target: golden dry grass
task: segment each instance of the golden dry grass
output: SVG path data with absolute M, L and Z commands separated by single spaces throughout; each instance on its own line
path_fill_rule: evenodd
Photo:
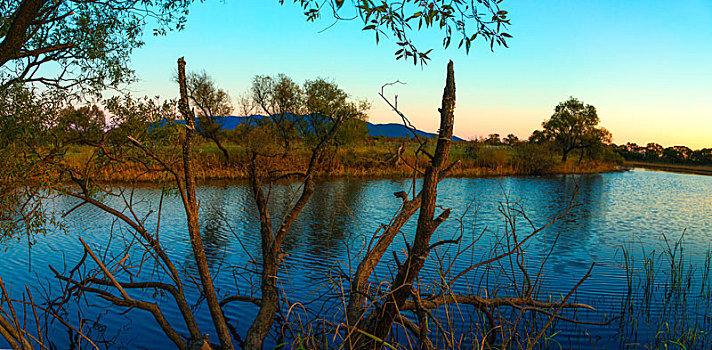
M 396 165 L 391 161 L 398 143 L 386 141 L 371 141 L 352 147 L 341 148 L 336 152 L 325 155 L 322 168 L 318 168 L 317 177 L 342 178 L 408 178 L 414 175 L 413 165 L 424 172 L 425 158 L 416 159 L 414 153 L 416 144 L 407 144 L 403 163 Z M 450 159 L 460 163 L 451 170 L 450 177 L 482 177 L 528 175 L 512 162 L 512 150 L 497 150 L 493 157 L 491 151 L 488 158 L 473 156 L 466 143 L 458 143 L 453 146 Z M 195 170 L 197 178 L 201 180 L 232 180 L 245 179 L 247 175 L 248 154 L 239 146 L 232 144 L 229 148 L 232 158 L 228 163 L 219 151 L 210 143 L 204 142 L 197 147 L 195 161 Z M 122 164 L 113 164 L 109 166 L 95 166 L 84 171 L 90 171 L 93 178 L 98 181 L 123 182 L 160 182 L 169 179 L 165 172 L 146 167 L 136 162 L 129 162 Z M 308 147 L 300 147 L 286 156 L 279 156 L 261 159 L 269 169 L 283 169 L 287 171 L 298 171 L 307 167 L 310 155 Z M 549 172 L 553 174 L 594 173 L 620 170 L 617 164 L 585 161 L 580 163 L 570 159 L 566 164 L 556 163 Z M 93 149 L 86 147 L 76 147 L 65 154 L 64 163 L 72 169 L 87 169 L 86 164 L 93 159 Z M 180 169 L 181 163 L 176 161 L 175 165 Z

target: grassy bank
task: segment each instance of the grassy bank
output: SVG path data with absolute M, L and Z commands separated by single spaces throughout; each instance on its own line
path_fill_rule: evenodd
M 623 166 L 628 167 L 633 167 L 650 169 L 655 170 L 675 172 L 691 174 L 706 175 L 712 175 L 712 166 L 696 165 L 674 164 L 656 163 L 633 161 L 627 161 L 623 163 Z
M 559 162 L 559 156 L 543 150 L 524 147 L 494 146 L 478 146 L 470 142 L 458 142 L 453 145 L 450 160 L 459 162 L 451 170 L 450 177 L 478 177 L 557 174 L 592 173 L 619 171 L 620 167 L 614 162 L 610 162 L 570 159 L 565 163 Z M 419 176 L 424 171 L 425 157 L 417 159 L 415 155 L 417 144 L 390 140 L 369 140 L 356 146 L 344 147 L 332 150 L 325 155 L 323 165 L 317 172 L 317 177 L 356 178 L 403 178 L 412 177 L 415 173 Z M 250 158 L 248 151 L 242 145 L 232 144 L 225 145 L 231 158 L 227 161 L 223 154 L 212 142 L 204 141 L 196 149 L 196 176 L 202 180 L 231 180 L 247 178 L 246 165 Z M 96 168 L 94 179 L 102 181 L 137 181 L 152 182 L 159 181 L 165 177 L 165 173 L 150 171 L 142 164 L 130 163 Z M 272 169 L 306 169 L 310 153 L 308 148 L 299 145 L 286 155 L 279 155 L 262 159 Z M 90 159 L 95 159 L 99 156 L 96 149 L 88 147 L 74 147 L 65 155 L 65 164 L 75 169 L 82 169 Z M 405 147 L 400 159 L 397 155 L 400 144 Z

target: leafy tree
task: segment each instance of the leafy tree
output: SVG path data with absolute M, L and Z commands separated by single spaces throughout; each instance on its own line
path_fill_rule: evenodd
M 228 151 L 222 144 L 221 140 L 222 122 L 221 118 L 229 115 L 233 112 L 233 107 L 228 93 L 224 90 L 217 87 L 213 79 L 204 71 L 198 73 L 192 72 L 187 75 L 186 80 L 188 95 L 192 106 L 197 107 L 197 116 L 196 130 L 199 135 L 205 138 L 213 141 L 223 154 L 226 160 L 230 159 Z
M 604 127 L 591 129 L 590 133 L 585 135 L 583 144 L 588 146 L 579 150 L 579 158 L 578 163 L 580 164 L 584 156 L 587 155 L 588 159 L 601 159 L 608 150 L 613 135 Z
M 692 150 L 685 146 L 675 146 L 669 147 L 664 149 L 662 153 L 662 159 L 667 162 L 676 163 L 683 163 L 687 161 L 692 154 Z
M 668 147 L 663 150 L 662 155 L 662 159 L 667 162 L 674 163 L 679 163 L 683 161 L 684 159 L 681 153 L 676 150 L 676 149 L 672 147 Z
M 98 92 L 107 87 L 115 87 L 132 80 L 132 72 L 128 64 L 132 50 L 142 45 L 141 35 L 148 20 L 157 23 L 154 34 L 161 35 L 172 29 L 182 29 L 186 20 L 189 6 L 194 0 L 111 0 L 101 1 L 67 0 L 0 0 L 0 87 L 5 88 L 16 82 L 35 82 L 62 88 L 80 86 Z M 439 29 L 443 35 L 442 47 L 449 47 L 454 36 L 458 46 L 469 52 L 472 43 L 479 38 L 488 42 L 491 49 L 496 44 L 506 46 L 506 39 L 512 37 L 504 31 L 509 24 L 508 12 L 499 8 L 498 0 L 456 1 L 441 0 L 425 1 L 410 0 L 374 2 L 370 0 L 359 0 L 347 3 L 342 0 L 294 0 L 303 10 L 308 22 L 324 16 L 340 21 L 358 18 L 364 23 L 363 29 L 374 33 L 377 44 L 384 35 L 393 38 L 397 46 L 396 59 L 411 60 L 415 63 L 427 63 L 431 50 L 418 48 L 412 35 L 423 27 Z M 55 66 L 59 69 L 39 69 L 46 66 Z
M 334 82 L 320 78 L 313 80 L 308 80 L 303 84 L 304 98 L 304 114 L 301 119 L 301 134 L 308 139 L 321 139 L 330 129 L 334 120 L 343 120 L 343 124 L 335 136 L 334 141 L 338 146 L 362 140 L 368 132 L 365 123 L 367 118 L 366 111 L 371 107 L 367 101 L 350 101 L 347 94 Z
M 86 143 L 99 142 L 102 138 L 106 124 L 104 111 L 100 109 L 96 104 L 89 106 L 84 106 L 77 108 L 70 106 L 60 111 L 55 128 L 55 131 L 63 134 L 65 138 L 81 143 Z
M 645 148 L 636 144 L 628 142 L 627 144 L 618 146 L 616 151 L 627 160 L 663 161 L 673 163 L 712 164 L 712 148 L 706 148 L 697 150 L 693 150 L 685 146 L 676 146 L 665 148 L 659 144 L 655 143 L 648 143 Z
M 600 143 L 609 143 L 612 135 L 606 129 L 597 127 L 599 120 L 595 107 L 591 105 L 587 105 L 575 98 L 571 97 L 570 99 L 557 105 L 551 118 L 542 123 L 544 130 L 544 134 L 558 146 L 563 154 L 561 160 L 565 162 L 569 153 L 573 150 L 577 149 L 582 150 L 593 146 Z
M 507 46 L 506 39 L 512 37 L 504 31 L 509 23 L 508 12 L 499 8 L 500 0 L 460 0 L 456 1 L 442 0 L 423 1 L 417 0 L 406 0 L 402 1 L 388 0 L 377 2 L 370 0 L 358 0 L 351 2 L 352 6 L 345 6 L 345 0 L 293 0 L 303 8 L 308 21 L 314 21 L 325 13 L 337 20 L 346 20 L 361 19 L 364 25 L 363 30 L 373 32 L 378 44 L 381 37 L 388 36 L 393 38 L 397 46 L 395 54 L 397 60 L 412 60 L 413 64 L 427 63 L 429 53 L 433 50 L 419 48 L 412 36 L 414 32 L 420 31 L 423 27 L 440 29 L 443 33 L 442 44 L 444 48 L 450 47 L 454 35 L 459 48 L 463 47 L 468 53 L 473 43 L 478 37 L 489 43 L 491 50 L 496 45 Z
M 484 141 L 484 143 L 488 145 L 492 145 L 496 146 L 497 145 L 501 145 L 502 143 L 500 139 L 500 135 L 497 133 L 492 133 L 494 134 L 489 134 L 488 136 Z
M 696 163 L 705 164 L 712 164 L 712 148 L 703 148 L 705 149 L 696 150 L 692 152 L 691 156 L 691 160 Z
M 334 138 L 334 144 L 338 147 L 348 146 L 346 147 L 354 146 L 367 140 L 369 135 L 366 116 L 364 113 L 363 117 L 356 117 L 345 120 L 342 126 Z M 369 109 L 364 107 L 362 110 L 365 112 Z
M 332 127 L 334 121 L 339 120 L 342 125 L 334 138 L 334 142 L 342 145 L 364 136 L 365 125 L 357 121 L 363 122 L 367 118 L 365 113 L 371 106 L 365 101 L 351 101 L 347 93 L 340 88 L 335 82 L 320 78 L 313 80 L 308 80 L 301 86 L 284 74 L 280 74 L 276 77 L 266 76 L 256 76 L 253 80 L 252 89 L 252 98 L 255 104 L 268 116 L 266 125 L 275 130 L 282 143 L 285 155 L 290 151 L 295 140 L 302 140 L 312 146 L 326 135 Z
M 529 143 L 535 144 L 539 144 L 539 145 L 543 144 L 548 141 L 549 141 L 548 136 L 546 133 L 540 130 L 534 130 L 528 139 Z
M 644 153 L 644 148 L 640 146 L 635 143 L 628 142 L 624 145 L 619 146 L 625 149 L 629 152 L 641 154 Z
M 664 147 L 656 143 L 649 143 L 646 145 L 645 152 L 645 156 L 647 160 L 658 160 L 661 156 L 662 158 Z
M 519 139 L 516 135 L 509 133 L 506 138 L 503 139 L 503 142 L 508 145 L 512 146 L 516 145 L 519 141 Z
M 0 243 L 12 238 L 19 238 L 20 234 L 41 231 L 45 219 L 53 217 L 44 211 L 42 187 L 54 182 L 56 163 L 62 153 L 54 139 L 47 137 L 47 125 L 54 124 L 58 107 L 57 98 L 47 92 L 39 93 L 35 89 L 19 84 L 14 84 L 0 90 L 0 171 Z
M 254 76 L 251 90 L 253 99 L 259 107 L 269 118 L 281 141 L 284 148 L 285 156 L 291 147 L 291 140 L 296 136 L 298 120 L 302 113 L 303 99 L 303 93 L 299 85 L 289 77 L 280 73 L 277 77 L 265 76 Z
M 128 96 L 115 96 L 105 102 L 106 108 L 112 117 L 110 123 L 114 126 L 108 131 L 107 141 L 111 146 L 124 147 L 130 137 L 141 142 L 145 145 L 163 142 L 169 144 L 175 141 L 175 121 L 177 113 L 177 100 L 161 101 L 157 98 L 136 98 Z M 163 123 L 163 127 L 155 127 Z
M 673 149 L 680 154 L 681 158 L 686 161 L 689 160 L 691 156 L 693 151 L 688 147 L 686 146 L 673 146 Z
M 12 84 L 20 82 L 35 82 L 62 88 L 80 86 L 97 92 L 107 87 L 115 87 L 132 79 L 132 73 L 128 65 L 130 52 L 143 44 L 141 38 L 143 29 L 148 18 L 158 23 L 155 33 L 160 34 L 171 28 L 182 28 L 187 14 L 187 6 L 193 0 L 117 0 L 95 1 L 73 0 L 0 0 L 0 88 L 6 88 Z
M 619 154 L 625 159 L 630 160 L 640 160 L 644 159 L 645 155 L 645 148 L 640 146 L 635 143 L 628 142 L 624 145 L 620 145 L 615 148 L 615 151 Z

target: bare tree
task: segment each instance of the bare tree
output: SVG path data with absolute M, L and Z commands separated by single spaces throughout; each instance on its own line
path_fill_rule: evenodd
M 108 269 L 105 262 L 94 253 L 88 244 L 81 240 L 85 255 L 76 267 L 67 275 L 54 270 L 56 277 L 67 283 L 67 288 L 59 303 L 63 304 L 73 292 L 92 293 L 118 306 L 149 311 L 170 340 L 180 349 L 185 349 L 203 346 L 210 349 L 209 339 L 200 330 L 184 294 L 184 286 L 177 268 L 162 248 L 157 229 L 152 233 L 144 224 L 146 218 L 142 219 L 133 209 L 133 194 L 123 192 L 108 192 L 124 200 L 126 209 L 112 208 L 95 197 L 90 189 L 91 179 L 82 177 L 79 173 L 72 175 L 72 179 L 79 185 L 80 191 L 76 192 L 65 188 L 56 188 L 63 193 L 81 200 L 79 205 L 90 204 L 113 216 L 130 227 L 136 235 L 136 239 L 153 261 L 154 269 L 161 269 L 157 276 L 167 276 L 170 282 L 152 281 L 121 281 L 111 272 L 123 266 L 121 261 L 114 269 Z M 168 173 L 172 178 L 183 205 L 186 215 L 186 225 L 199 277 L 199 287 L 208 307 L 221 347 L 227 349 L 233 349 L 233 340 L 220 306 L 213 282 L 200 232 L 195 176 L 193 162 L 193 146 L 196 130 L 195 116 L 189 108 L 185 69 L 185 62 L 182 58 L 178 60 L 178 78 L 181 98 L 179 102 L 179 109 L 186 123 L 180 146 L 179 162 L 166 158 L 136 138 L 127 136 L 132 145 L 145 158 L 133 158 L 149 169 Z M 187 343 L 166 317 L 157 303 L 132 297 L 127 291 L 134 289 L 144 290 L 148 289 L 161 290 L 172 296 L 175 303 L 190 334 Z M 72 275 L 86 263 L 87 255 L 99 267 L 99 271 L 77 279 Z M 101 148 L 111 160 L 122 162 L 120 154 L 113 154 L 105 148 Z M 128 252 L 133 245 L 125 247 Z M 98 273 L 105 277 L 97 277 Z
M 289 77 L 283 74 L 279 74 L 276 78 L 269 76 L 254 76 L 251 90 L 253 99 L 255 102 L 271 121 L 271 125 L 276 130 L 284 148 L 284 156 L 292 149 L 292 144 L 291 140 L 295 139 L 299 120 L 303 114 L 303 93 L 301 88 Z
M 217 147 L 223 154 L 227 162 L 231 159 L 227 150 L 223 145 L 221 141 L 222 127 L 223 129 L 222 118 L 231 115 L 233 108 L 229 95 L 225 90 L 218 88 L 216 84 L 213 80 L 204 70 L 200 72 L 189 72 L 186 78 L 186 85 L 189 97 L 190 105 L 197 108 L 197 115 L 196 130 L 199 135 L 214 142 Z
M 294 109 L 303 109 L 309 111 L 309 115 L 318 115 L 321 120 L 318 127 L 309 132 L 305 129 L 302 138 L 313 138 L 317 141 L 312 146 L 308 165 L 304 171 L 293 169 L 275 169 L 270 167 L 268 162 L 259 162 L 263 158 L 275 156 L 263 153 L 261 148 L 253 148 L 250 163 L 248 167 L 251 186 L 260 222 L 260 229 L 262 260 L 260 309 L 247 334 L 244 345 L 246 349 L 257 349 L 261 348 L 265 338 L 272 328 L 275 316 L 280 306 L 280 292 L 277 283 L 277 278 L 283 257 L 282 245 L 294 222 L 313 194 L 314 188 L 314 176 L 323 158 L 322 156 L 327 146 L 333 141 L 341 126 L 350 119 L 359 117 L 361 112 L 353 104 L 346 100 L 345 93 L 333 84 L 329 84 L 327 90 L 332 94 L 312 94 L 312 103 L 302 107 L 298 105 L 296 100 L 288 98 Z M 278 225 L 274 228 L 268 206 L 272 185 L 277 181 L 288 178 L 299 178 L 300 193 Z M 260 99 L 263 90 L 259 87 L 260 81 L 256 80 L 253 91 L 259 104 L 267 111 L 266 105 L 285 106 L 284 99 Z M 290 85 L 284 76 L 279 85 Z M 283 95 L 277 87 L 273 93 L 278 96 Z M 329 99 L 333 95 L 344 97 L 339 99 Z M 250 299 L 232 297 L 236 300 L 248 300 Z M 276 107 L 283 111 L 286 107 Z M 293 86 L 288 90 L 296 91 Z M 326 103 L 318 103 L 318 99 Z
M 588 272 L 567 296 L 556 301 L 541 302 L 535 299 L 535 292 L 538 288 L 539 278 L 533 282 L 523 264 L 523 244 L 565 215 L 568 211 L 522 238 L 518 238 L 513 221 L 509 221 L 511 225 L 512 241 L 503 252 L 494 254 L 491 258 L 476 263 L 446 280 L 452 269 L 452 263 L 439 276 L 445 285 L 438 288 L 443 292 L 424 296 L 422 288 L 414 286 L 414 281 L 421 278 L 421 270 L 437 247 L 450 244 L 461 244 L 462 234 L 457 238 L 431 242 L 433 232 L 450 216 L 450 208 L 435 216 L 438 183 L 456 163 L 447 164 L 454 122 L 455 86 L 453 66 L 451 61 L 447 68 L 447 76 L 440 111 L 441 122 L 437 144 L 433 155 L 426 154 L 429 160 L 424 171 L 422 189 L 410 199 L 405 191 L 394 194 L 404 201 L 395 216 L 374 236 L 350 281 L 346 317 L 347 333 L 345 340 L 347 347 L 361 349 L 379 349 L 387 342 L 394 324 L 400 324 L 415 335 L 421 348 L 432 349 L 428 326 L 430 320 L 436 324 L 441 334 L 446 332 L 428 310 L 451 304 L 471 304 L 489 320 L 489 329 L 486 338 L 487 342 L 493 342 L 504 320 L 496 320 L 493 313 L 500 307 L 512 307 L 526 312 L 543 313 L 551 318 L 537 336 L 529 340 L 529 348 L 538 342 L 544 332 L 554 319 L 563 319 L 573 322 L 580 322 L 558 316 L 560 310 L 566 308 L 593 308 L 584 304 L 568 303 L 568 299 L 581 283 L 590 276 L 591 267 Z M 525 282 L 516 297 L 484 297 L 472 294 L 455 294 L 448 288 L 470 271 L 516 255 L 516 266 L 521 269 Z M 375 269 L 404 225 L 417 211 L 418 215 L 415 235 L 411 242 L 406 241 L 407 257 L 401 264 L 396 257 L 397 272 L 386 291 L 380 292 L 369 287 Z M 419 320 L 418 325 L 401 314 L 408 311 L 415 312 Z M 513 220 L 512 209 L 508 206 L 501 209 L 507 220 Z M 394 104 L 386 100 L 397 113 L 406 120 Z M 459 249 L 454 255 L 453 262 L 464 251 Z M 453 344 L 449 340 L 448 347 L 452 348 Z M 414 175 L 420 172 L 414 167 Z M 474 242 L 466 247 L 474 246 Z
M 148 171 L 166 172 L 171 177 L 183 204 L 187 216 L 186 224 L 199 277 L 198 286 L 208 306 L 221 348 L 232 349 L 234 338 L 247 349 L 261 348 L 265 338 L 271 330 L 281 299 L 276 280 L 283 255 L 281 246 L 293 223 L 312 195 L 315 175 L 323 159 L 322 154 L 334 138 L 344 121 L 359 116 L 359 111 L 344 99 L 342 106 L 328 109 L 322 106 L 312 106 L 324 119 L 322 125 L 328 125 L 326 132 L 318 135 L 320 139 L 313 147 L 306 169 L 302 170 L 293 167 L 277 168 L 267 161 L 275 155 L 265 153 L 264 144 L 257 144 L 251 149 L 252 157 L 248 169 L 259 217 L 262 243 L 262 266 L 259 299 L 252 296 L 234 295 L 218 300 L 201 237 L 193 160 L 193 144 L 196 133 L 196 119 L 189 107 L 184 61 L 180 58 L 178 74 L 181 97 L 178 106 L 185 123 L 181 137 L 182 141 L 173 151 L 162 144 L 146 145 L 153 139 L 147 134 L 140 140 L 128 135 L 136 155 L 124 151 L 117 155 L 104 148 L 100 148 L 110 160 L 122 162 L 122 157 L 138 162 Z M 149 265 L 166 273 L 168 280 L 123 281 L 111 271 L 124 271 L 125 261 L 113 262 L 100 258 L 86 242 L 82 241 L 86 256 L 68 273 L 55 272 L 56 277 L 68 285 L 63 298 L 57 302 L 63 304 L 67 297 L 79 293 L 92 293 L 118 306 L 139 309 L 150 312 L 165 334 L 180 348 L 190 348 L 196 346 L 211 346 L 207 337 L 200 329 L 184 295 L 183 283 L 177 269 L 161 247 L 157 227 L 153 233 L 145 225 L 145 218 L 134 212 L 133 191 L 104 191 L 124 200 L 125 209 L 112 208 L 93 196 L 91 179 L 82 176 L 89 173 L 67 169 L 79 187 L 79 192 L 61 189 L 64 194 L 82 200 L 79 205 L 90 204 L 117 218 L 130 227 L 138 243 L 125 247 L 125 251 L 143 248 L 151 258 Z M 301 193 L 275 230 L 268 207 L 270 188 L 275 182 L 289 178 L 300 179 Z M 133 297 L 128 291 L 137 289 L 160 289 L 172 296 L 190 333 L 189 341 L 184 341 L 171 320 L 167 319 L 158 303 Z M 242 342 L 240 335 L 231 330 L 221 308 L 229 303 L 238 301 L 256 304 L 261 308 Z M 73 272 L 81 271 L 88 261 L 93 261 L 97 268 L 76 277 Z M 251 132 L 257 132 L 265 126 L 257 125 Z M 137 265 L 141 266 L 148 261 L 141 260 Z M 157 276 L 166 276 L 158 271 Z
M 239 116 L 246 117 L 251 117 L 256 111 L 258 107 L 256 105 L 254 100 L 249 92 L 243 92 L 236 97 L 236 109 Z

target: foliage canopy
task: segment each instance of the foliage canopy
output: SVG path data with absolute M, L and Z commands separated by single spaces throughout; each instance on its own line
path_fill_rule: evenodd
M 170 29 L 183 27 L 191 0 L 117 0 L 95 1 L 71 0 L 0 0 L 0 87 L 5 88 L 14 83 L 23 82 L 32 82 L 58 88 L 81 87 L 89 91 L 98 92 L 108 87 L 116 87 L 133 79 L 132 72 L 129 67 L 129 57 L 132 51 L 143 44 L 141 37 L 146 23 L 149 19 L 158 23 L 155 34 L 163 34 Z
M 603 127 L 598 127 L 599 119 L 595 107 L 584 103 L 573 97 L 557 105 L 551 118 L 542 123 L 544 129 L 543 136 L 552 141 L 562 150 L 562 161 L 566 161 L 569 152 L 575 149 L 582 149 L 590 148 L 603 143 L 610 143 L 611 139 L 611 133 Z
M 395 54 L 397 60 L 411 60 L 415 64 L 425 64 L 430 59 L 429 55 L 432 49 L 419 48 L 412 35 L 424 28 L 436 28 L 443 33 L 442 46 L 447 49 L 455 39 L 459 48 L 464 48 L 468 53 L 473 42 L 478 38 L 488 42 L 491 50 L 496 45 L 507 46 L 506 39 L 512 37 L 505 30 L 509 23 L 508 12 L 499 8 L 500 0 L 431 0 L 427 1 L 413 0 L 398 1 L 392 0 L 379 1 L 367 0 L 358 0 L 351 2 L 352 7 L 346 5 L 344 0 L 319 1 L 315 0 L 293 0 L 303 8 L 307 21 L 313 21 L 326 14 L 337 21 L 359 19 L 364 23 L 363 31 L 372 31 L 378 44 L 381 37 L 392 37 L 397 46 Z
M 163 35 L 170 30 L 183 28 L 187 19 L 188 7 L 194 0 L 115 0 L 95 1 L 73 0 L 0 0 L 0 88 L 6 88 L 16 82 L 30 82 L 58 88 L 80 87 L 86 91 L 97 93 L 108 87 L 117 87 L 134 79 L 129 63 L 130 55 L 134 49 L 143 45 L 142 36 L 148 21 L 155 22 L 154 35 Z M 377 43 L 384 37 L 389 37 L 396 43 L 395 59 L 410 60 L 415 64 L 427 63 L 431 49 L 419 48 L 412 35 L 423 28 L 436 28 L 442 32 L 442 46 L 447 49 L 455 38 L 459 47 L 469 52 L 472 43 L 479 37 L 488 42 L 491 49 L 496 45 L 506 46 L 506 39 L 512 37 L 504 31 L 509 23 L 508 12 L 499 8 L 500 1 L 490 0 L 451 1 L 445 0 L 421 1 L 412 0 L 375 2 L 371 0 L 358 0 L 347 4 L 342 0 L 315 1 L 311 0 L 294 0 L 303 10 L 308 22 L 326 16 L 337 21 L 359 19 L 364 23 L 363 30 L 373 32 Z

